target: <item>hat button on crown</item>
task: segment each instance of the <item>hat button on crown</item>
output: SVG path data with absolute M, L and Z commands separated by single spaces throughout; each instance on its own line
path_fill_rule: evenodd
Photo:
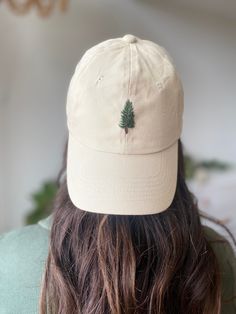
M 128 34 L 124 36 L 123 39 L 124 40 L 129 43 L 133 43 L 137 42 L 137 38 L 134 36 L 130 34 Z

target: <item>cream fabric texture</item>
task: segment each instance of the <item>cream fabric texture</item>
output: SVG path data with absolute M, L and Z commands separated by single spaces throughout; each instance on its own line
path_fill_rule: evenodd
M 85 52 L 78 64 L 72 77 L 68 90 L 66 110 L 69 135 L 67 158 L 67 182 L 69 195 L 74 205 L 82 210 L 99 213 L 130 215 L 141 215 L 158 213 L 163 211 L 169 207 L 173 199 L 176 187 L 178 155 L 178 140 L 182 132 L 184 100 L 183 88 L 172 59 L 167 51 L 159 45 L 151 41 L 128 34 L 123 37 L 109 39 L 92 47 Z M 118 124 L 121 120 L 121 114 L 127 100 L 132 102 L 135 126 L 128 128 L 128 133 Z

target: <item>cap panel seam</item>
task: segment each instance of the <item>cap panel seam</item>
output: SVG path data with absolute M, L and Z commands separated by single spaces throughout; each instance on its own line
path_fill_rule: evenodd
M 139 49 L 139 53 L 140 57 L 143 61 L 147 67 L 149 71 L 149 72 L 151 75 L 154 85 L 157 86 L 157 83 L 156 78 L 154 76 L 152 70 L 146 60 L 145 57 L 141 51 Z M 164 87 L 167 82 L 169 78 L 169 76 L 162 75 L 161 82 L 158 82 L 158 83 L 162 83 L 161 88 L 165 88 Z M 166 58 L 163 58 L 163 56 L 158 52 L 159 55 L 162 59 L 163 63 L 163 64 L 167 64 L 168 68 L 170 65 L 170 64 Z M 160 89 L 159 85 L 158 88 Z M 155 90 L 156 92 L 158 91 L 156 90 Z
M 133 46 L 133 51 L 136 55 L 136 65 L 135 63 L 136 68 L 135 71 L 136 69 L 135 76 L 135 84 L 133 84 L 133 89 L 132 96 L 135 96 L 137 92 L 137 77 L 139 68 L 138 68 L 137 64 L 138 54 L 137 49 L 137 45 L 133 45 L 132 48 Z M 134 68 L 134 57 L 133 59 L 133 70 Z
M 156 81 L 155 77 L 154 77 L 149 65 L 146 60 L 144 55 L 142 53 L 138 47 L 137 48 L 138 52 L 139 50 L 139 55 L 140 57 L 143 61 L 147 67 L 154 83 L 154 85 Z
M 130 98 L 131 82 L 131 78 L 132 72 L 131 74 L 132 68 L 132 58 L 131 43 L 129 43 L 128 46 L 129 51 L 128 56 L 129 54 L 128 65 L 128 77 L 129 75 L 128 82 L 128 86 L 127 95 L 128 99 Z M 126 133 L 125 132 L 124 138 L 123 153 L 127 152 L 126 151 L 127 146 L 128 142 L 128 137 Z
M 128 91 L 128 97 L 130 97 L 131 84 L 132 76 L 132 51 L 131 44 L 129 44 L 129 76 Z

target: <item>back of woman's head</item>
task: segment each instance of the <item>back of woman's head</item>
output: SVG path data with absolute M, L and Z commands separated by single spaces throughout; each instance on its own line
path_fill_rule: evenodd
M 179 313 L 205 314 L 220 313 L 220 279 L 217 261 L 212 249 L 205 236 L 201 223 L 196 201 L 186 186 L 184 175 L 183 153 L 180 139 L 178 145 L 178 174 L 176 191 L 173 201 L 167 210 L 158 214 L 142 215 L 112 215 L 87 212 L 75 207 L 69 198 L 66 179 L 61 184 L 55 201 L 51 231 L 49 251 L 41 297 L 41 313 L 71 314 L 76 313 L 87 314 L 156 313 L 160 314 Z

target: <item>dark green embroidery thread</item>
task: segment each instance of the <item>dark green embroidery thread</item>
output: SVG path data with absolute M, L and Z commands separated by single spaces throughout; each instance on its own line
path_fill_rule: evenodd
M 129 100 L 127 100 L 124 106 L 124 108 L 121 112 L 121 119 L 119 125 L 120 127 L 125 129 L 125 133 L 127 134 L 128 132 L 128 128 L 133 128 L 135 127 L 134 114 L 132 102 Z

